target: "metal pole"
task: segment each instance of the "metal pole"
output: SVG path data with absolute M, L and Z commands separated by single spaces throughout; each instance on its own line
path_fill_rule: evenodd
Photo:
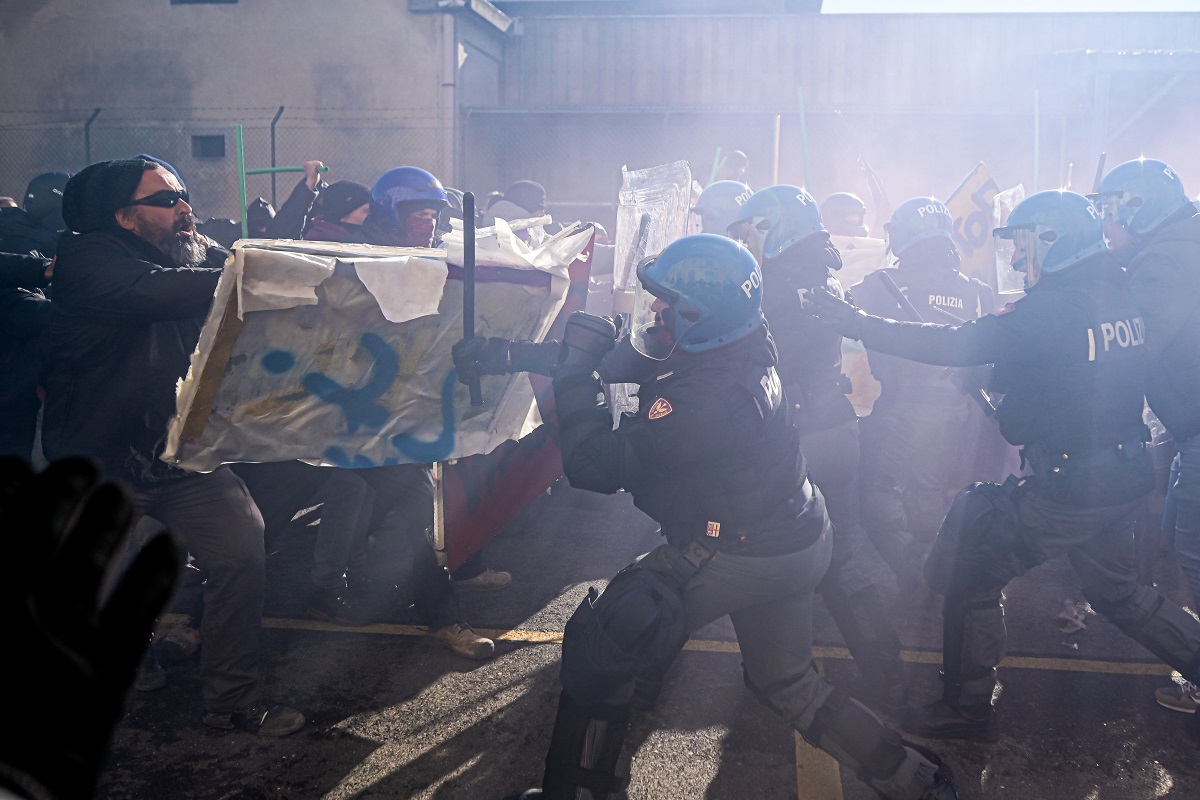
M 240 204 L 240 218 L 242 238 L 249 238 L 248 233 L 247 201 L 245 157 L 242 125 L 238 124 L 235 128 Z
M 1036 193 L 1039 189 L 1040 159 L 1040 114 L 1039 91 L 1035 88 L 1033 98 L 1033 191 Z
M 276 124 L 284 112 L 284 106 L 280 106 L 273 118 L 270 124 L 270 142 L 271 166 L 276 167 Z M 276 177 L 272 173 L 271 182 L 272 205 L 278 208 L 276 193 Z
M 85 122 L 84 133 L 85 165 L 90 165 L 92 162 L 91 148 L 90 129 L 93 122 L 101 112 L 102 108 L 95 108 L 93 112 Z
M 464 270 L 463 306 L 463 339 L 471 339 L 475 337 L 475 282 L 476 277 L 475 230 L 475 199 L 472 192 L 465 192 L 463 200 Z M 483 405 L 479 376 L 475 376 L 468 385 L 471 407 L 477 408 Z
M 806 125 L 806 116 L 804 94 L 802 87 L 798 87 L 797 91 L 799 111 L 800 130 L 801 138 L 804 175 L 804 186 L 811 194 L 813 190 L 812 187 L 810 166 L 809 147 Z
M 774 144 L 773 167 L 773 184 L 778 185 L 779 181 L 780 142 L 781 138 L 781 115 L 776 113 L 774 123 Z

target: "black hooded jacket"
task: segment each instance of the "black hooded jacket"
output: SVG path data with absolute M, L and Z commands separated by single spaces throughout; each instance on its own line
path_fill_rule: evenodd
M 177 268 L 159 248 L 129 232 L 112 226 L 92 233 L 64 235 L 55 267 L 53 313 L 50 327 L 43 434 L 44 450 L 51 459 L 81 454 L 98 460 L 108 475 L 135 483 L 151 482 L 185 474 L 159 461 L 170 418 L 174 415 L 176 382 L 185 375 L 227 254 L 219 248 L 210 248 L 208 261 L 199 268 Z
M 60 233 L 42 226 L 25 210 L 18 208 L 0 208 L 0 252 L 35 255 L 50 258 L 56 255 Z

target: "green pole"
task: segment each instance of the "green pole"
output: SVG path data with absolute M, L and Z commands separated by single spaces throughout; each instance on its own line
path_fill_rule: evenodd
M 806 126 L 805 102 L 803 88 L 799 87 L 797 90 L 799 113 L 800 130 L 802 149 L 804 176 L 804 186 L 811 194 L 812 190 L 810 164 L 809 147 Z
M 1033 99 L 1033 191 L 1036 193 L 1039 189 L 1040 161 L 1040 115 L 1039 90 L 1035 89 Z
M 248 238 L 247 198 L 244 144 L 242 127 L 239 123 L 235 128 L 236 132 L 236 143 L 240 199 L 240 218 L 242 237 Z
M 712 168 L 710 172 L 710 177 L 706 186 L 715 182 L 717 175 L 725 160 L 721 156 L 722 150 L 720 146 L 718 146 L 715 153 Z
M 275 167 L 244 170 L 244 175 L 252 175 L 269 174 L 293 172 L 304 172 L 304 166 L 281 166 Z M 318 168 L 318 172 L 322 173 L 330 171 L 328 166 L 322 166 Z

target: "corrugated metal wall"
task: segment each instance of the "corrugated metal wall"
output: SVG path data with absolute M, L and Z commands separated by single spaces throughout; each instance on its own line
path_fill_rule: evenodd
M 551 201 L 610 202 L 622 163 L 635 168 L 686 157 L 701 183 L 707 182 L 717 147 L 749 153 L 752 187 L 779 181 L 807 184 L 818 197 L 840 189 L 867 194 L 858 159 L 865 156 L 882 176 L 895 202 L 916 194 L 947 195 L 977 162 L 985 161 L 1000 186 L 1058 187 L 1072 170 L 1075 189 L 1088 189 L 1098 153 L 1094 95 L 1097 67 L 1109 59 L 1083 51 L 1187 51 L 1200 47 L 1200 14 L 1124 14 L 657 16 L 653 17 L 532 17 L 522 20 L 523 34 L 509 42 L 501 107 L 472 107 L 463 130 L 474 151 L 465 160 L 465 177 L 478 188 L 502 188 L 510 180 L 534 177 L 547 185 Z M 1200 120 L 1200 72 L 1191 72 L 1107 146 L 1110 164 L 1151 151 L 1176 164 L 1194 191 L 1200 190 L 1200 155 L 1192 134 Z M 1193 56 L 1161 54 L 1121 60 L 1122 67 L 1153 66 L 1112 76 L 1110 109 L 1099 133 L 1114 132 L 1165 84 L 1173 70 L 1197 67 Z M 1038 171 L 1035 176 L 1034 89 L 1039 89 Z M 780 154 L 774 155 L 775 115 L 780 114 Z M 803 89 L 805 113 L 802 137 L 798 91 Z

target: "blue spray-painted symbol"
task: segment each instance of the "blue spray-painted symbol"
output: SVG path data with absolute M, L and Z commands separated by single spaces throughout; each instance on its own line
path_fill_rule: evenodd
M 302 380 L 303 387 L 322 400 L 339 406 L 347 419 L 347 433 L 355 433 L 361 427 L 371 430 L 380 430 L 387 420 L 389 414 L 385 408 L 374 401 L 385 393 L 395 380 L 399 372 L 399 359 L 390 346 L 377 334 L 363 333 L 359 343 L 375 360 L 369 380 L 362 389 L 345 388 L 322 373 L 308 373 Z
M 392 443 L 401 453 L 417 462 L 431 462 L 445 460 L 453 450 L 456 433 L 456 426 L 453 396 L 457 378 L 456 372 L 452 369 L 443 380 L 441 391 L 441 408 L 443 427 L 442 433 L 433 441 L 421 440 L 409 434 L 400 434 L 392 437 Z

